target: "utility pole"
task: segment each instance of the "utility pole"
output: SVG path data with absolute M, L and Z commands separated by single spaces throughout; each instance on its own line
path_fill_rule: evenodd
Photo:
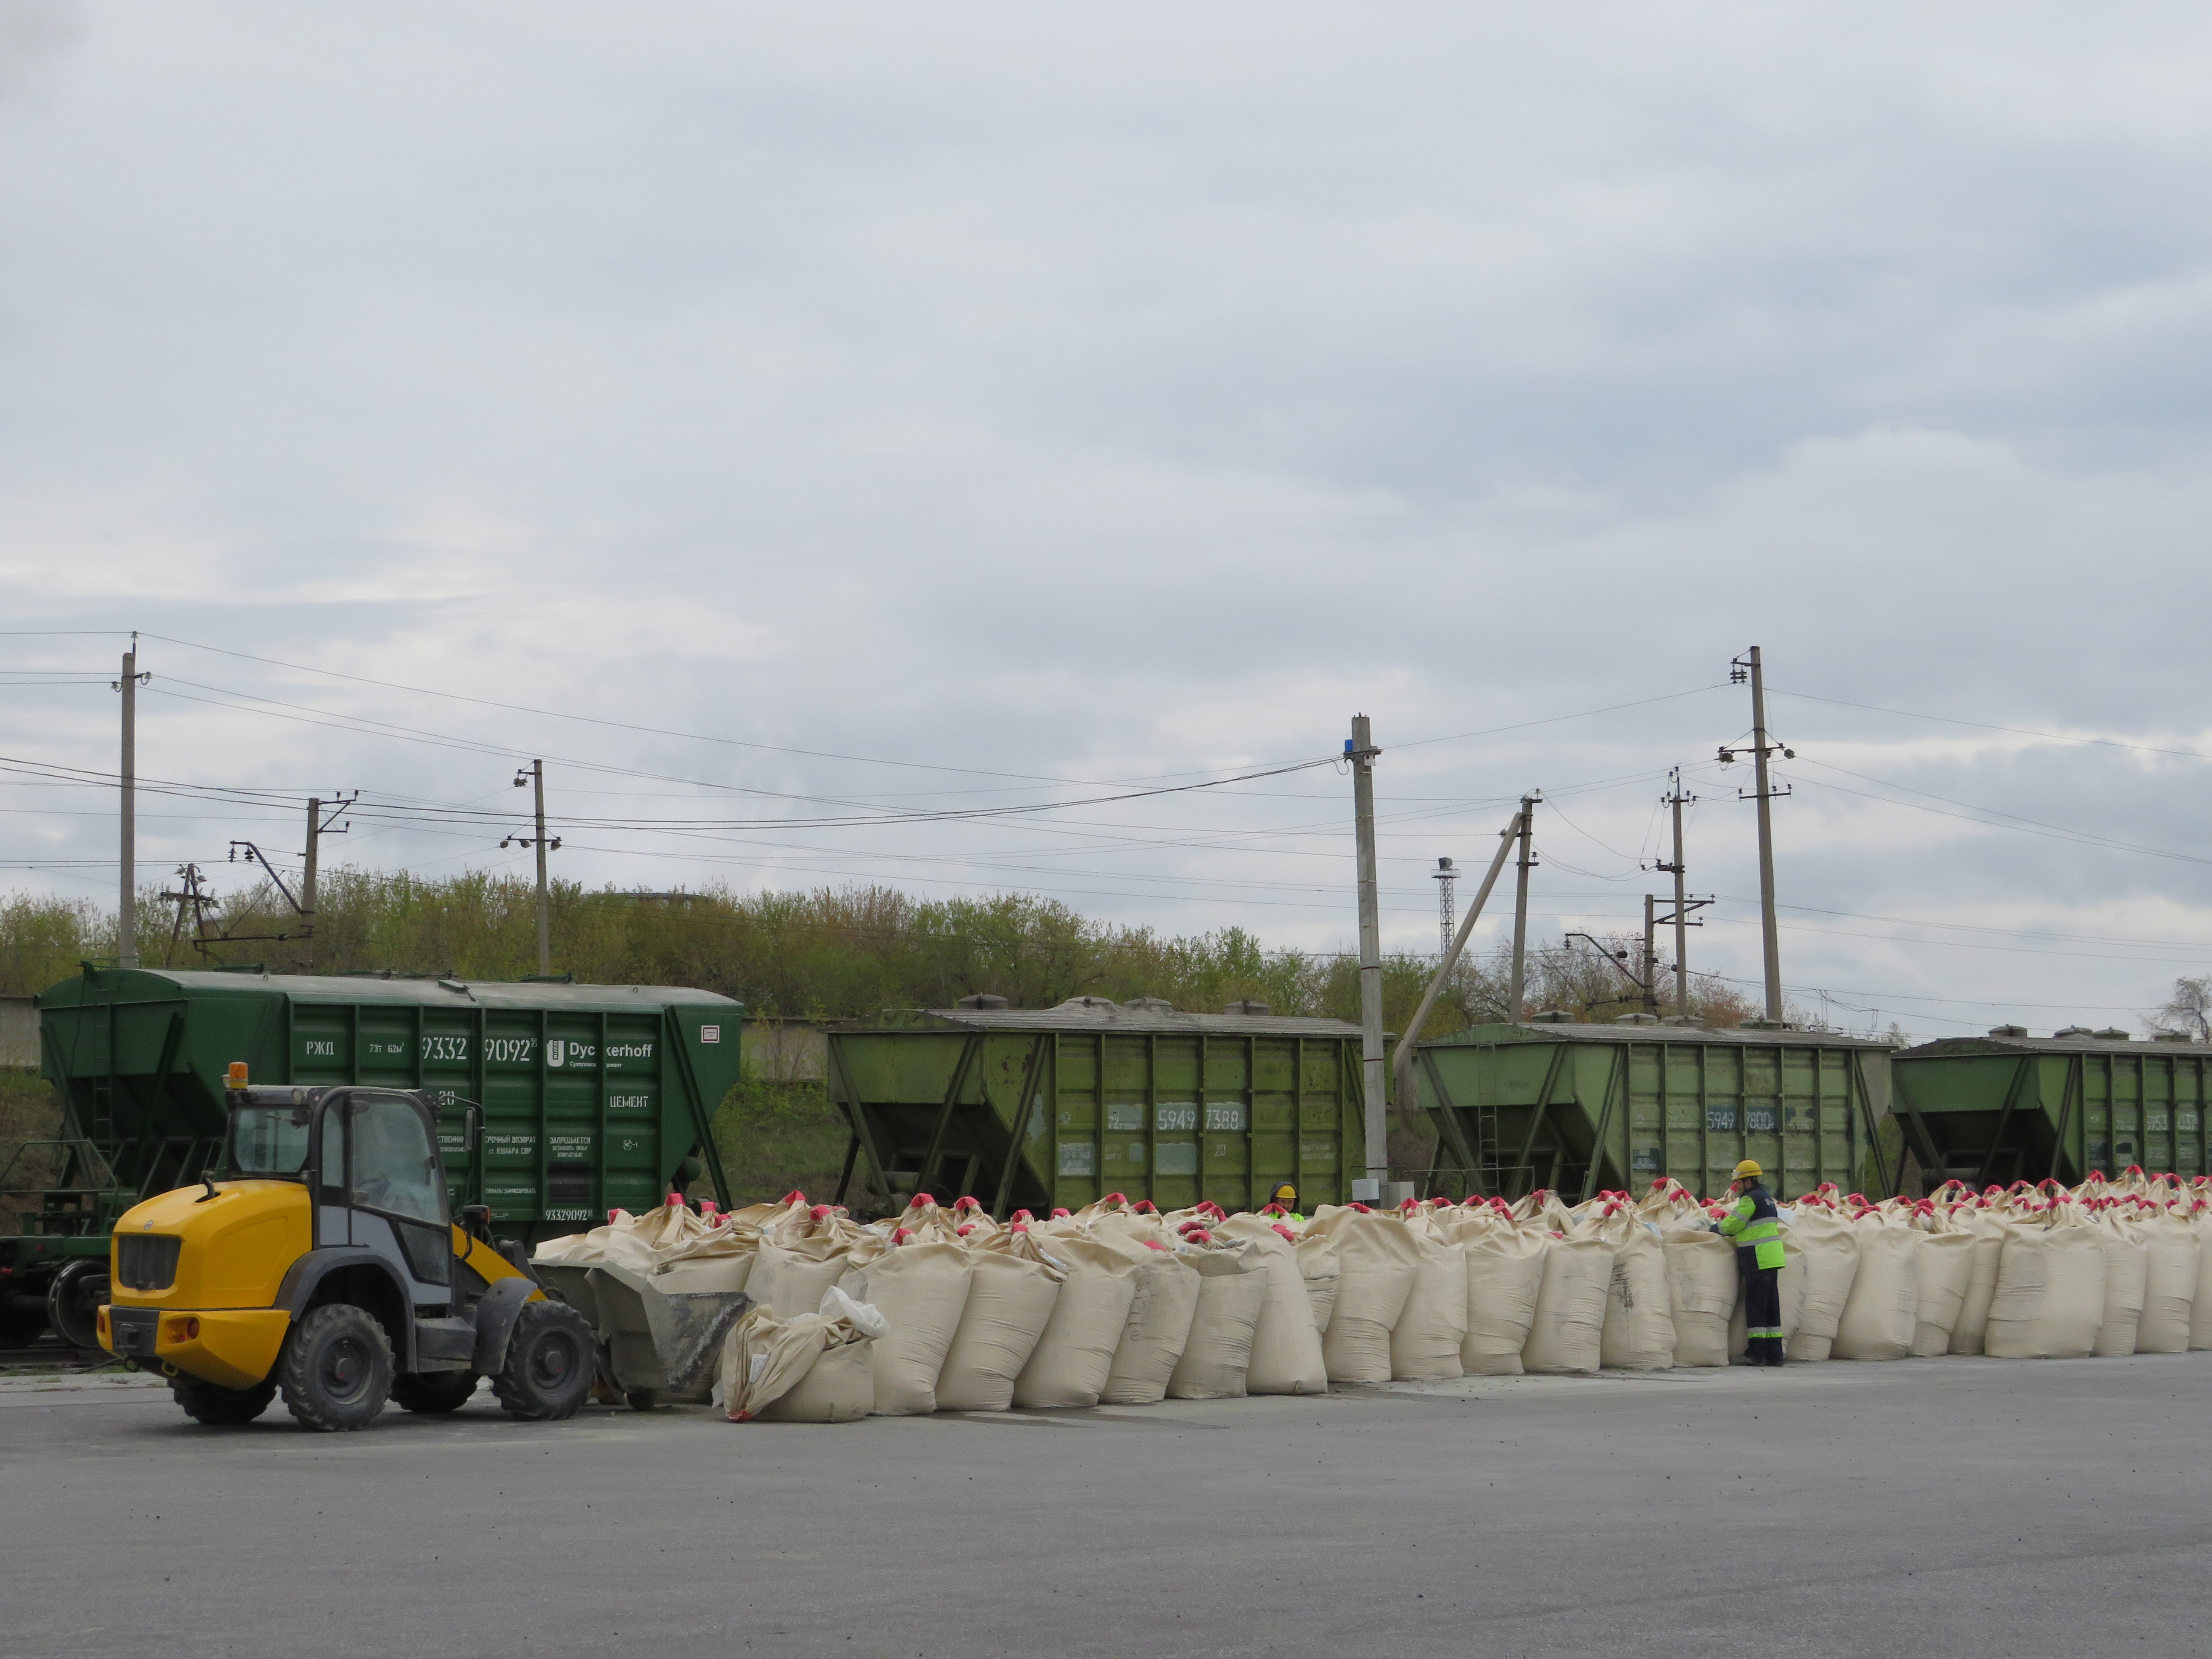
M 1788 759 L 1795 753 L 1769 742 L 1765 720 L 1761 653 L 1756 645 L 1732 663 L 1732 681 L 1741 684 L 1748 678 L 1753 702 L 1753 743 L 1759 858 L 1766 1018 L 1779 1023 L 1783 1018 L 1783 989 L 1779 963 L 1771 831 L 1771 803 L 1776 793 L 1770 786 L 1769 755 L 1778 750 Z M 1734 752 L 1723 748 L 1719 754 L 1723 763 L 1734 761 Z
M 313 942 L 317 899 L 319 839 L 324 833 L 345 834 L 350 824 L 332 829 L 339 815 L 359 796 L 357 789 L 352 796 L 333 802 L 330 823 L 325 823 L 322 799 L 311 797 L 307 804 L 307 835 L 301 901 L 301 928 L 295 957 L 299 970 L 305 973 L 313 968 Z
M 1509 1024 L 1522 1023 L 1523 1012 L 1529 871 L 1534 866 L 1531 854 L 1534 805 L 1540 801 L 1540 791 L 1534 791 L 1522 798 L 1519 823 L 1516 901 L 1507 1013 Z
M 131 647 L 121 657 L 121 675 L 117 685 L 121 696 L 118 933 L 118 963 L 124 968 L 138 966 L 136 917 L 135 870 L 135 727 L 136 690 L 143 679 L 137 668 L 137 631 L 132 631 Z
M 1659 871 L 1673 873 L 1674 891 L 1673 919 L 1675 934 L 1675 1013 L 1683 1018 L 1689 1015 L 1689 989 L 1686 963 L 1687 915 L 1682 807 L 1694 798 L 1685 795 L 1680 766 L 1671 769 L 1669 793 L 1665 799 L 1672 811 L 1673 862 L 1658 864 Z
M 1353 772 L 1359 953 L 1359 980 L 1364 1067 L 1364 1143 L 1366 1180 L 1359 1185 L 1370 1202 L 1381 1203 L 1388 1179 L 1387 1085 L 1382 1026 L 1382 996 L 1372 769 L 1378 750 L 1373 746 L 1369 717 L 1355 714 L 1345 751 Z
M 1443 856 L 1438 858 L 1438 867 L 1432 877 L 1439 884 L 1440 961 L 1449 952 L 1457 920 L 1455 900 L 1456 869 L 1452 857 Z
M 311 970 L 313 964 L 313 935 L 318 872 L 322 801 L 319 798 L 310 798 L 307 805 L 307 830 L 301 900 L 301 926 L 295 954 L 296 967 L 302 974 Z
M 514 780 L 515 787 L 535 787 L 535 838 L 512 836 L 501 839 L 501 848 L 516 842 L 535 848 L 537 877 L 536 900 L 538 970 L 541 976 L 551 976 L 548 853 L 561 847 L 559 839 L 547 840 L 546 831 L 543 761 L 534 759 L 527 770 L 519 770 Z
M 1648 893 L 1644 896 L 1643 969 L 1644 1007 L 1645 1012 L 1656 1017 L 1657 1012 L 1656 975 L 1656 958 L 1655 946 L 1655 896 Z
M 182 891 L 163 891 L 160 896 L 164 902 L 174 902 L 178 906 L 169 947 L 164 957 L 164 968 L 173 965 L 176 947 L 180 939 L 185 912 L 189 906 L 193 919 L 195 948 L 204 957 L 209 954 L 206 944 L 210 931 L 207 913 L 220 907 L 220 902 L 205 888 L 204 874 L 195 863 L 177 867 L 176 874 L 183 879 Z

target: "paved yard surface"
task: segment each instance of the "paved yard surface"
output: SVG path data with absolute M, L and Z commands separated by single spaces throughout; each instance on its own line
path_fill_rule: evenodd
M 1388 1390 L 1090 1413 L 885 1420 L 837 1428 L 725 1424 L 704 1410 L 593 1411 L 564 1425 L 510 1424 L 486 1395 L 447 1419 L 389 1413 L 365 1433 L 331 1437 L 298 1431 L 279 1406 L 248 1430 L 199 1429 L 143 1378 L 0 1382 L 0 1527 L 9 1556 L 0 1649 L 10 1656 L 648 1656 L 1352 1655 L 1497 1656 L 1794 1655 L 2150 1656 L 2212 1652 L 2212 1354 L 2025 1364 L 1968 1359 L 1400 1386 Z

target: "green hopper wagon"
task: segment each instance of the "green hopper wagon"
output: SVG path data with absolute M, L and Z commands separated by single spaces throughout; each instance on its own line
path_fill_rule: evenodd
M 2069 1028 L 2046 1038 L 2030 1037 L 2023 1028 L 2007 1025 L 1983 1037 L 1941 1039 L 1903 1051 L 1896 1056 L 1897 1112 L 1929 1186 L 1947 1177 L 1982 1184 L 2053 1178 L 2075 1185 L 2094 1170 L 2111 1174 L 2131 1165 L 2189 1176 L 2211 1172 L 2212 1047 L 2172 1033 L 2136 1042 L 2122 1030 Z
M 1887 1192 L 1893 1175 L 1881 1163 L 1875 1133 L 1888 1106 L 1892 1048 L 1877 1041 L 1788 1029 L 1718 1030 L 1651 1022 L 1596 1025 L 1540 1023 L 1482 1025 L 1417 1045 L 1419 1099 L 1438 1128 L 1438 1146 L 1429 1190 L 1440 1195 L 1519 1197 L 1540 1187 L 1584 1200 L 1601 1189 L 1638 1189 L 1667 1176 L 1705 1195 L 1725 1192 L 1739 1159 L 1758 1160 L 1777 1193 L 1801 1193 L 1824 1181 L 1850 1188 L 1869 1180 Z
M 829 1092 L 851 1129 L 841 1202 L 857 1169 L 886 1203 L 925 1193 L 943 1201 L 973 1194 L 1001 1215 L 1014 1208 L 1076 1207 L 1115 1191 L 1173 1209 L 1207 1198 L 1231 1210 L 1259 1207 L 1279 1182 L 1294 1183 L 1304 1205 L 1345 1201 L 1361 1158 L 1359 1028 L 1332 1019 L 1273 1016 L 1249 1003 L 1218 1015 L 1178 1012 L 1164 1001 L 1078 998 L 1046 1011 L 1012 1010 L 998 997 L 974 997 L 949 1010 L 885 1011 L 879 1019 L 832 1026 L 827 1038 Z
M 713 1114 L 738 1077 L 742 1005 L 708 992 L 671 988 L 88 967 L 40 997 L 43 1071 L 64 1103 L 60 1139 L 26 1147 L 0 1189 L 15 1218 L 0 1241 L 0 1324 L 18 1341 L 45 1317 L 67 1340 L 91 1346 L 91 1312 L 105 1292 L 111 1229 L 117 1217 L 145 1197 L 192 1183 L 214 1161 L 224 1128 L 226 1068 L 242 1060 L 254 1085 L 376 1085 L 433 1092 L 441 1102 L 440 1133 L 455 1201 L 488 1204 L 496 1229 L 526 1244 L 598 1222 L 609 1207 L 642 1208 L 702 1176 L 727 1193 L 710 1128 Z M 40 1171 L 36 1186 L 21 1185 L 27 1167 Z

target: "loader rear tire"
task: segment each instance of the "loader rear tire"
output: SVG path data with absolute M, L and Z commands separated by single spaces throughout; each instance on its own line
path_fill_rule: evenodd
M 395 1378 L 392 1389 L 392 1401 L 410 1413 L 437 1414 L 450 1413 L 465 1406 L 476 1392 L 481 1378 L 471 1371 L 404 1374 Z
M 574 1309 L 550 1300 L 525 1303 L 514 1324 L 504 1365 L 493 1377 L 493 1389 L 503 1408 L 520 1419 L 540 1421 L 563 1419 L 574 1415 L 590 1393 L 596 1370 L 596 1341 L 591 1328 Z
M 171 1380 L 170 1385 L 176 1401 L 187 1415 L 204 1425 L 240 1426 L 257 1419 L 275 1399 L 279 1387 L 274 1376 L 246 1389 L 232 1389 L 198 1378 L 181 1376 Z
M 302 1425 L 322 1431 L 349 1431 L 366 1426 L 380 1413 L 391 1394 L 393 1369 L 392 1349 L 381 1324 L 362 1308 L 334 1303 L 313 1310 L 295 1324 L 286 1337 L 279 1359 L 278 1379 L 286 1407 Z

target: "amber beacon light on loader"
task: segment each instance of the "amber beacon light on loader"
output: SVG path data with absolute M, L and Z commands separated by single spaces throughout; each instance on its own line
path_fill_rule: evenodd
M 576 1412 L 592 1386 L 596 1347 L 593 1332 L 572 1307 L 547 1298 L 530 1273 L 490 1243 L 486 1207 L 471 1204 L 453 1218 L 434 1097 L 422 1091 L 372 1087 L 251 1087 L 244 1062 L 229 1066 L 223 1150 L 200 1185 L 161 1194 L 126 1211 L 113 1228 L 111 1301 L 98 1310 L 100 1342 L 128 1365 L 166 1377 L 184 1411 L 204 1424 L 241 1424 L 256 1419 L 279 1395 L 301 1424 L 323 1431 L 356 1429 L 372 1421 L 390 1401 L 418 1413 L 453 1411 L 488 1377 L 506 1411 L 522 1419 L 563 1419 Z M 471 1107 L 469 1138 L 480 1132 Z

